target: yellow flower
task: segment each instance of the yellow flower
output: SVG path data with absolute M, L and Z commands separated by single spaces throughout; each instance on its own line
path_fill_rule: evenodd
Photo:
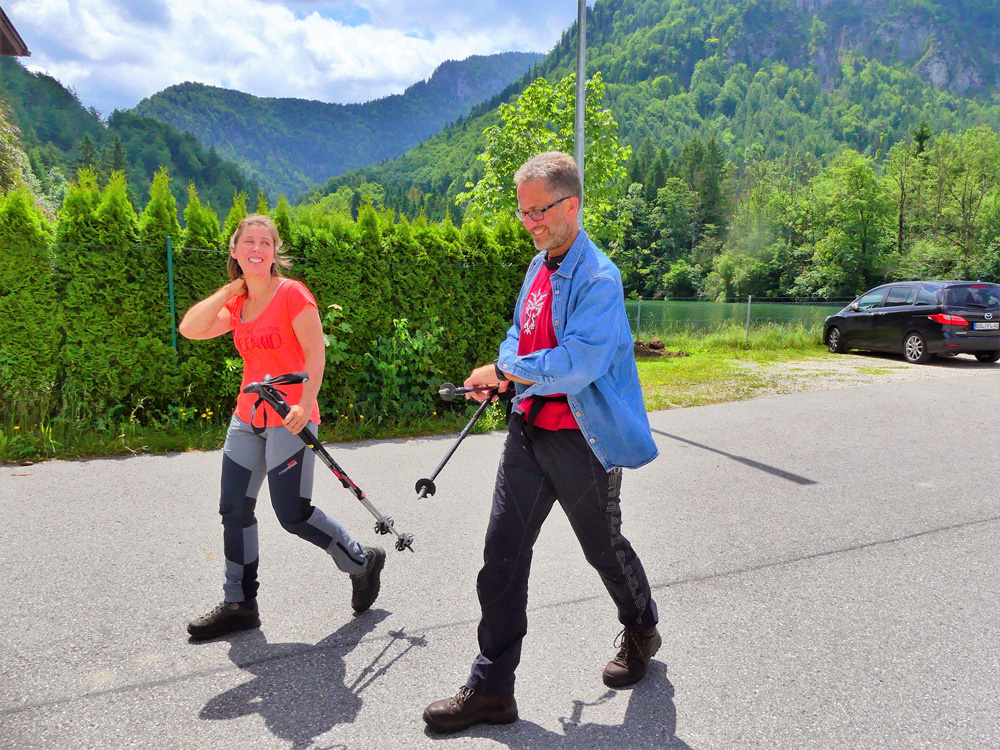
M 364 420 L 363 419 L 365 418 L 364 415 L 360 415 L 360 419 Z
M 19 425 L 15 425 L 13 429 L 15 430 L 19 430 L 20 428 L 20 426 Z

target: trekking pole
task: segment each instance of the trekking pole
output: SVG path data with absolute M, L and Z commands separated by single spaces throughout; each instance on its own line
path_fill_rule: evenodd
M 437 390 L 443 400 L 450 401 L 459 395 L 476 392 L 486 392 L 487 396 L 473 416 L 460 433 L 457 439 L 429 478 L 420 478 L 416 483 L 415 489 L 418 494 L 417 500 L 436 494 L 436 486 L 433 481 L 450 459 L 460 444 L 469 433 L 474 425 L 485 412 L 495 397 L 499 396 L 503 401 L 513 397 L 515 391 L 511 388 L 501 394 L 496 386 L 481 386 L 457 387 L 451 383 L 445 383 Z
M 314 451 L 321 460 L 341 483 L 344 488 L 349 490 L 376 519 L 375 532 L 382 535 L 393 533 L 397 538 L 395 547 L 399 552 L 408 549 L 412 552 L 413 535 L 409 533 L 401 533 L 395 529 L 393 519 L 384 515 L 368 500 L 364 491 L 356 485 L 320 443 L 311 426 L 307 425 L 298 435 L 309 448 Z M 308 379 L 308 373 L 300 372 L 271 377 L 266 375 L 263 381 L 249 384 L 244 389 L 244 393 L 256 394 L 258 398 L 251 413 L 251 425 L 256 433 L 259 429 L 253 426 L 253 415 L 259 405 L 264 402 L 270 405 L 282 419 L 289 413 L 290 407 L 283 397 L 286 394 L 275 386 L 279 385 L 305 383 Z

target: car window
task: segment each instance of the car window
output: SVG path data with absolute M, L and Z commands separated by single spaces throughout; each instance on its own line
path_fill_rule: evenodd
M 917 295 L 916 304 L 919 305 L 934 305 L 938 304 L 937 288 L 921 287 Z
M 885 307 L 893 307 L 913 304 L 917 294 L 917 286 L 895 286 L 891 287 L 886 297 L 884 304 Z
M 874 308 L 880 306 L 885 293 L 884 287 L 879 289 L 868 292 L 860 297 L 857 302 L 859 310 L 865 310 Z
M 947 287 L 945 294 L 945 302 L 949 307 L 976 308 L 995 310 L 1000 309 L 1000 286 L 993 284 L 970 284 L 966 285 Z

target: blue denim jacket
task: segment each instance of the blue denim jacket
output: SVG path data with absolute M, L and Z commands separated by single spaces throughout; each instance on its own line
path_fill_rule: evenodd
M 653 460 L 658 454 L 647 418 L 634 357 L 634 345 L 624 306 L 623 289 L 619 271 L 608 257 L 581 231 L 552 277 L 552 320 L 558 346 L 522 356 L 517 355 L 524 301 L 545 256 L 540 252 L 530 264 L 516 304 L 513 323 L 500 347 L 499 367 L 506 372 L 533 382 L 531 386 L 516 384 L 515 404 L 525 397 L 565 393 L 577 423 L 597 458 L 608 471 L 616 467 L 637 468 Z

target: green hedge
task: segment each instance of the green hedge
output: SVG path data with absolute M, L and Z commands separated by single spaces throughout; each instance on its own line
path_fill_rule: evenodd
M 54 226 L 50 226 L 27 193 L 15 191 L 0 199 L 0 239 L 5 250 L 0 268 L 0 319 L 11 321 L 0 328 L 0 420 L 46 423 L 57 417 L 83 427 L 106 428 L 130 419 L 155 424 L 184 407 L 223 416 L 233 408 L 238 381 L 239 359 L 229 335 L 212 341 L 172 341 L 167 262 L 168 237 L 173 251 L 173 280 L 177 316 L 226 282 L 227 232 L 246 212 L 246 196 L 238 196 L 222 230 L 212 206 L 201 204 L 192 187 L 182 230 L 165 170 L 154 178 L 146 211 L 136 217 L 123 176 L 116 175 L 102 192 L 86 169 L 70 188 Z M 474 221 L 463 226 L 401 221 L 367 206 L 356 219 L 311 213 L 290 221 L 285 203 L 273 212 L 285 231 L 285 250 L 294 263 L 290 276 L 303 280 L 317 298 L 329 343 L 320 405 L 324 420 L 351 418 L 398 422 L 435 409 L 432 382 L 463 379 L 472 367 L 492 358 L 505 331 L 524 270 L 535 251 L 526 232 L 511 221 L 488 227 Z

